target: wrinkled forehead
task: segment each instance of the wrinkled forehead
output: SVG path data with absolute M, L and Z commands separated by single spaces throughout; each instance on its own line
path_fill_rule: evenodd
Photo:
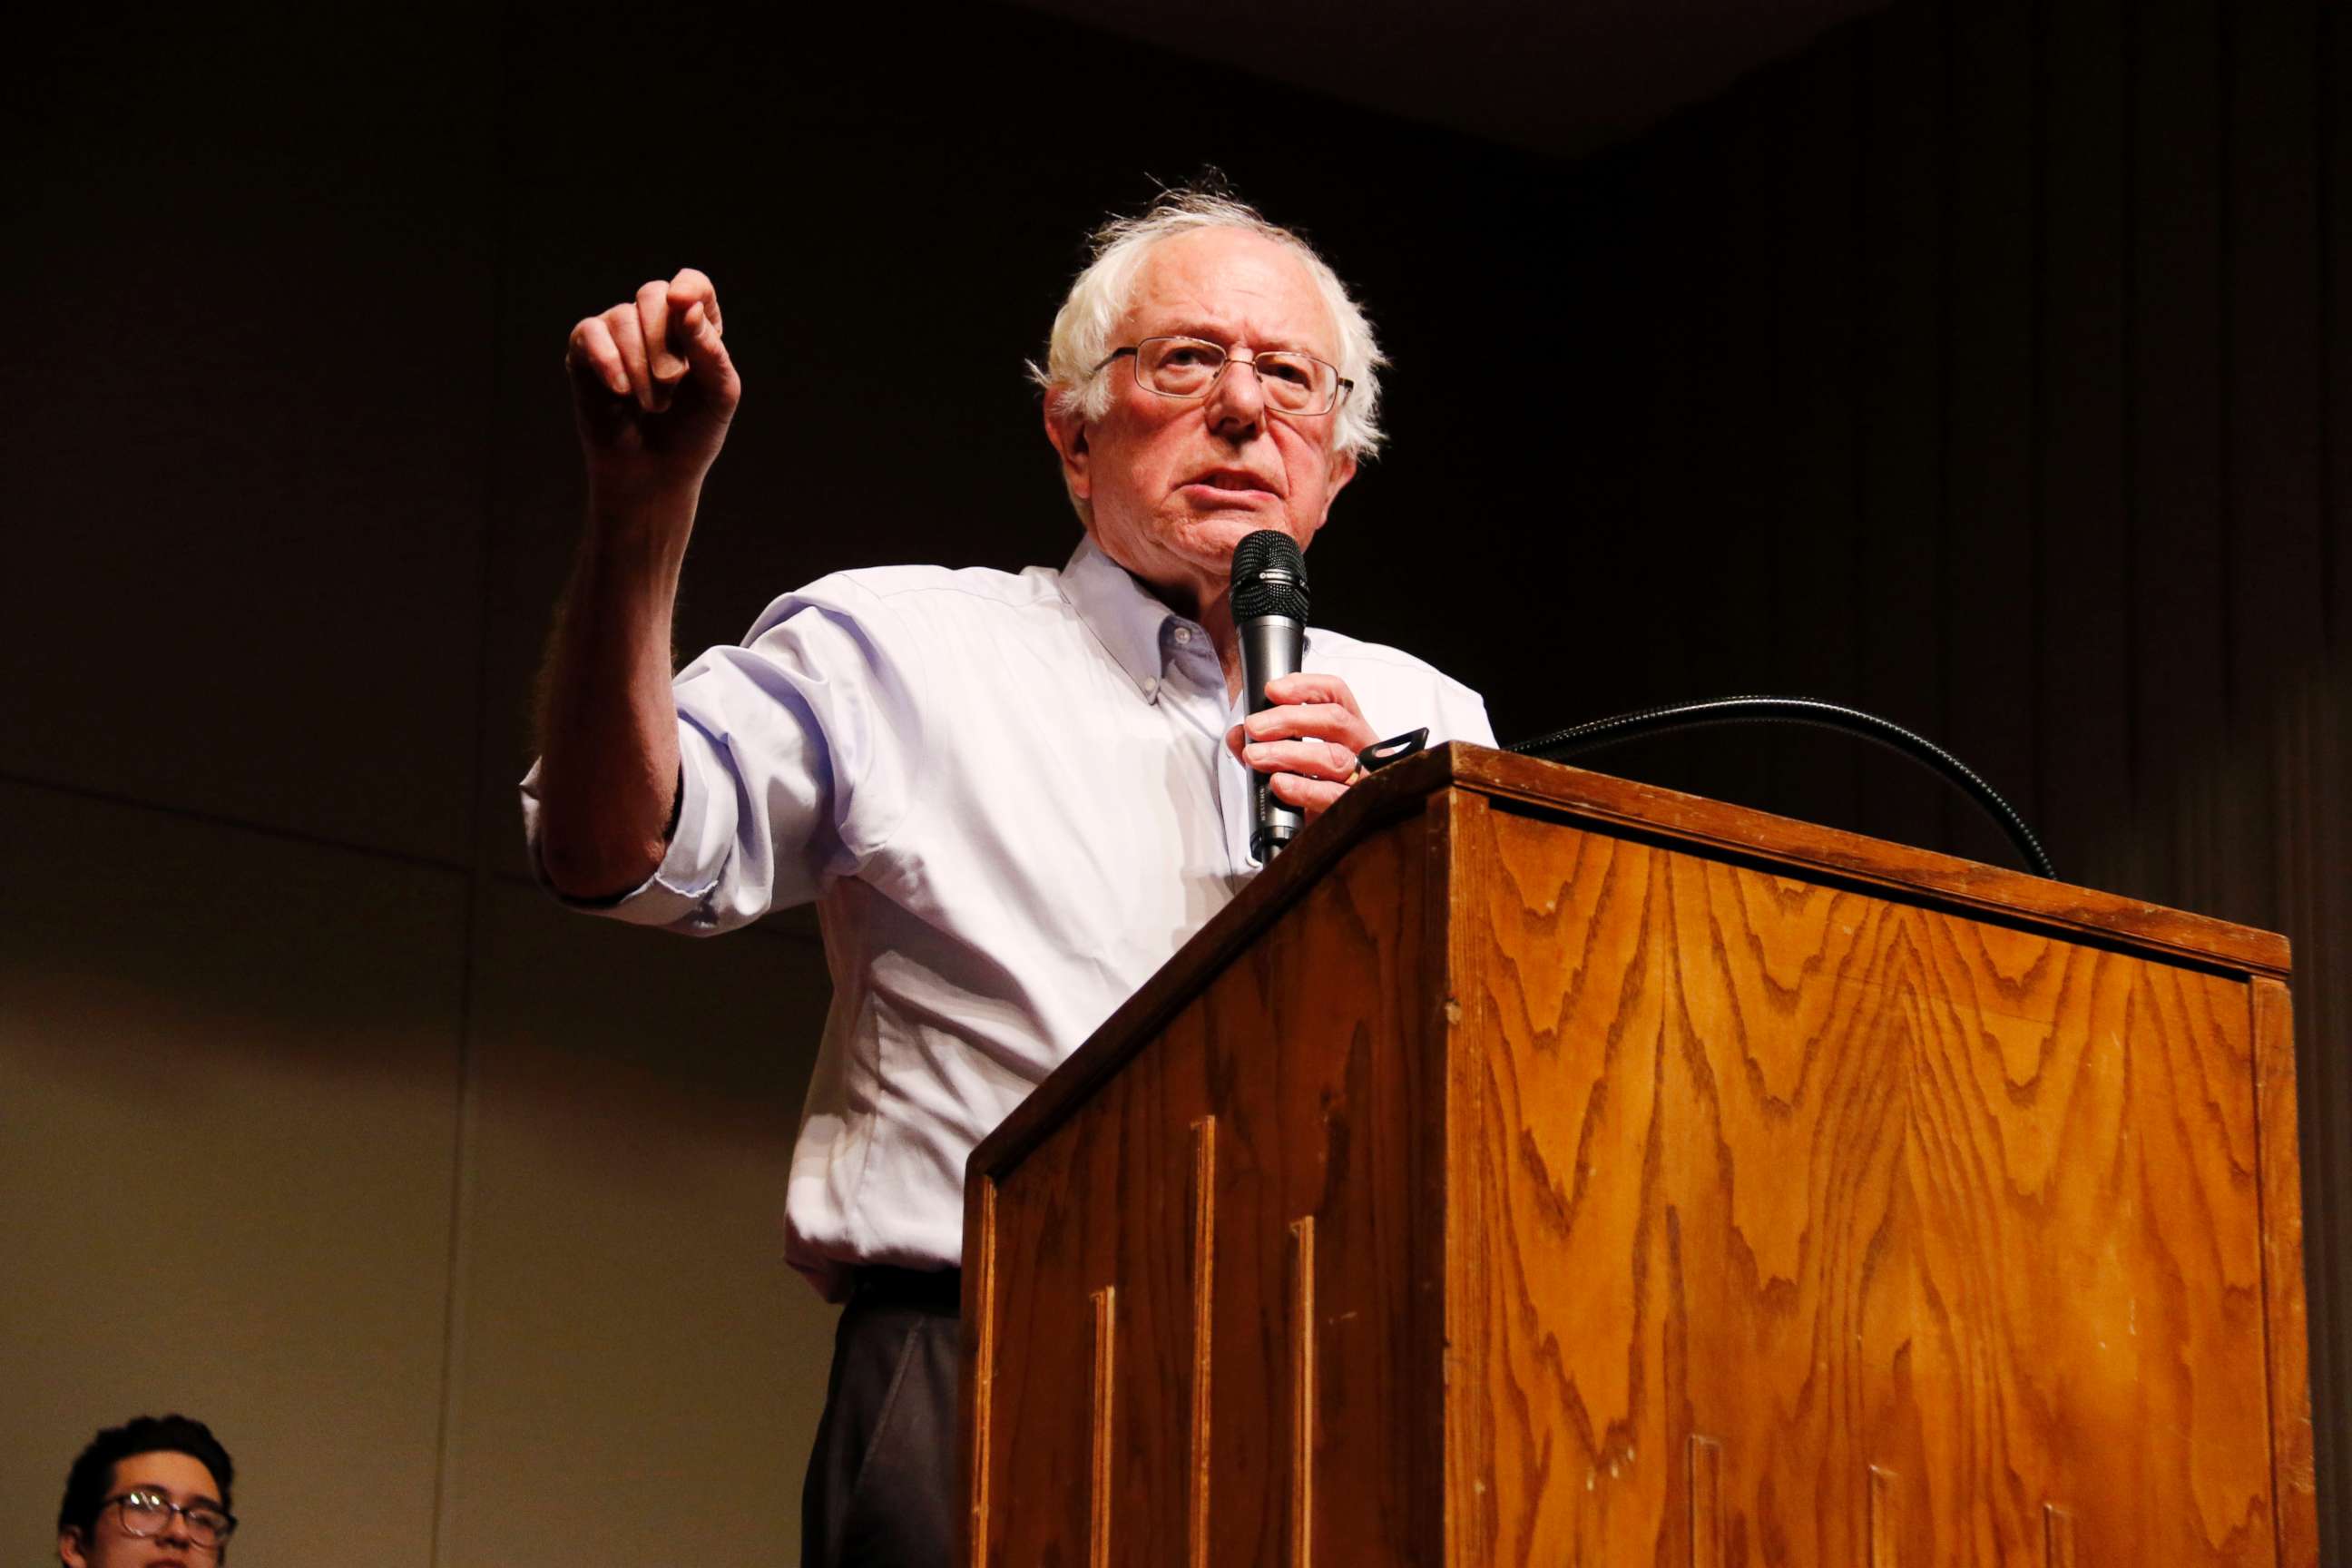
M 1202 336 L 1227 345 L 1302 348 L 1335 363 L 1339 356 L 1339 333 L 1328 303 L 1305 259 L 1294 248 L 1261 235 L 1240 229 L 1209 228 L 1184 232 L 1156 242 L 1145 254 L 1138 269 L 1121 322 L 1120 342 L 1169 332 Z

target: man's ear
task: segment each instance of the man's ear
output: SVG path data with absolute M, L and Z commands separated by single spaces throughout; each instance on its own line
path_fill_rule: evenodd
M 1045 432 L 1060 460 L 1065 483 L 1075 503 L 1082 507 L 1090 501 L 1090 447 L 1084 417 L 1074 410 L 1057 410 L 1050 395 L 1043 416 Z
M 58 1539 L 58 1556 L 65 1568 L 87 1568 L 87 1559 L 82 1531 L 77 1527 L 68 1527 L 60 1531 Z

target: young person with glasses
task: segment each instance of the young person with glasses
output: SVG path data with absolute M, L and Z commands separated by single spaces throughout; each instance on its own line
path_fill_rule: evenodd
M 58 1515 L 58 1558 L 65 1568 L 205 1568 L 222 1561 L 237 1522 L 230 1508 L 235 1467 L 226 1449 L 203 1423 L 176 1414 L 160 1417 L 143 1416 L 100 1432 L 75 1460 L 68 1475 Z

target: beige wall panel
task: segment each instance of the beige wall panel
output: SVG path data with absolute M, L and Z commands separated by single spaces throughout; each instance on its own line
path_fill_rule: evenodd
M 475 1083 L 460 1273 L 459 1351 L 449 1439 L 442 1568 L 517 1568 L 576 1562 L 585 1544 L 601 1562 L 772 1564 L 796 1556 L 801 1475 L 824 1390 L 834 1313 L 781 1259 L 781 1219 L 790 1145 L 829 986 L 815 946 L 758 931 L 699 942 L 569 913 L 531 889 L 500 883 L 488 900 L 477 958 Z
M 239 1568 L 298 1568 L 336 1561 L 421 1565 L 429 1554 L 444 1342 L 466 886 L 457 875 L 11 783 L 0 789 L 0 1551 L 11 1563 L 46 1561 L 66 1466 L 97 1426 L 175 1407 L 212 1422 L 241 1466 Z

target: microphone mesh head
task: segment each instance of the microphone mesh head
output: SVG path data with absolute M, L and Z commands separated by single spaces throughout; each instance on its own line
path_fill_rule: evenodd
M 1237 623 L 1271 616 L 1285 616 L 1304 624 L 1308 618 L 1309 592 L 1302 552 L 1294 539 L 1276 530 L 1261 530 L 1245 536 L 1234 548 L 1231 572 L 1232 610 Z

